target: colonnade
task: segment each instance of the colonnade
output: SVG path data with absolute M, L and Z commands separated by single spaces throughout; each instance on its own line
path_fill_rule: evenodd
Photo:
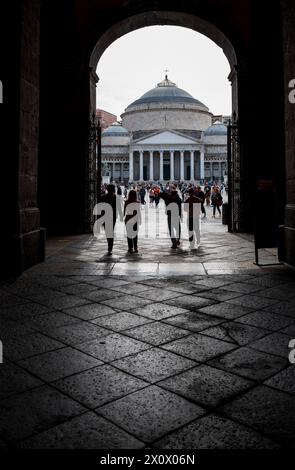
M 219 178 L 224 177 L 228 170 L 227 171 L 227 166 L 228 165 L 223 162 L 219 161 L 211 161 L 206 163 L 205 172 L 205 178 L 211 180 L 215 178 Z
M 176 152 L 180 153 L 180 180 L 186 180 L 185 169 L 185 150 L 170 150 L 165 152 L 170 154 L 170 176 L 169 180 L 174 182 L 175 178 L 175 164 L 176 158 L 175 154 Z M 148 180 L 154 180 L 154 154 L 155 152 L 159 153 L 159 162 L 160 166 L 159 175 L 159 180 L 163 182 L 164 178 L 164 150 L 157 151 L 155 150 L 149 150 L 149 176 Z M 139 154 L 139 180 L 142 181 L 144 180 L 144 153 L 148 153 L 141 150 L 136 152 L 140 153 Z M 195 170 L 195 153 L 196 149 L 188 151 L 190 152 L 190 180 L 194 180 Z M 131 150 L 129 157 L 129 177 L 130 181 L 134 181 L 134 150 Z M 204 179 L 204 152 L 202 149 L 196 151 L 200 151 L 200 179 Z

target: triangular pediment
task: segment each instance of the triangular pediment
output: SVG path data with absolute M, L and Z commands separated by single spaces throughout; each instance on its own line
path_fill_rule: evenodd
M 169 144 L 173 145 L 174 144 L 179 145 L 177 144 L 183 145 L 196 144 L 197 140 L 172 131 L 163 131 L 156 134 L 143 138 L 136 140 L 136 144 L 149 145 L 162 145 Z

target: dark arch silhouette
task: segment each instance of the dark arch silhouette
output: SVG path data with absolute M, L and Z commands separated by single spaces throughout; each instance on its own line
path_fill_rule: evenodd
M 218 45 L 223 51 L 229 62 L 232 70 L 237 64 L 237 58 L 235 50 L 229 39 L 224 35 L 222 31 L 212 24 L 203 19 L 191 14 L 173 11 L 151 11 L 132 16 L 119 22 L 114 25 L 102 35 L 96 44 L 92 52 L 90 60 L 90 67 L 96 69 L 100 57 L 110 44 L 122 36 L 128 33 L 147 26 L 164 25 L 182 26 L 196 31 L 206 36 Z

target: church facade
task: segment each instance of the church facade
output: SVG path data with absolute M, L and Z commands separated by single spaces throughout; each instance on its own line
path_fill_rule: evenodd
M 135 182 L 140 181 L 189 181 L 200 182 L 206 180 L 226 181 L 227 169 L 227 127 L 222 121 L 214 121 L 213 115 L 205 105 L 171 81 L 166 74 L 166 78 L 154 88 L 146 93 L 140 98 L 128 106 L 121 116 L 121 123 L 116 122 L 102 132 L 102 172 L 109 175 L 113 181 Z

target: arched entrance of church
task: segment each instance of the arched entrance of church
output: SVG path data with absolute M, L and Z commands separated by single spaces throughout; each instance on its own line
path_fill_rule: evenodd
M 74 10 L 77 20 L 76 30 L 68 30 L 63 51 L 57 51 L 61 67 L 61 79 L 55 84 L 53 75 L 54 62 L 51 56 L 52 44 L 48 45 L 47 54 L 43 52 L 43 87 L 41 107 L 41 135 L 39 176 L 41 223 L 50 233 L 85 233 L 89 228 L 89 218 L 95 194 L 91 172 L 93 151 L 89 151 L 89 123 L 95 110 L 95 97 L 98 80 L 95 71 L 100 57 L 111 43 L 125 34 L 145 26 L 160 25 L 184 26 L 207 36 L 221 47 L 231 67 L 230 80 L 232 84 L 232 104 L 239 126 L 239 138 L 235 143 L 232 159 L 232 184 L 236 186 L 231 192 L 232 209 L 236 218 L 232 231 L 253 232 L 253 202 L 251 196 L 260 180 L 273 181 L 276 189 L 276 225 L 285 224 L 286 179 L 284 170 L 283 109 L 280 57 L 280 37 L 279 30 L 260 37 L 259 26 L 265 14 L 257 5 L 254 24 L 248 2 L 243 2 L 243 19 L 240 21 L 240 12 L 236 8 L 226 9 L 222 17 L 208 7 L 182 7 L 187 12 L 179 12 L 169 1 L 161 3 L 167 7 L 161 11 L 157 4 L 152 11 L 143 5 L 128 1 L 114 16 L 106 11 L 105 22 L 100 15 L 101 9 L 93 3 L 86 13 L 85 2 L 76 1 Z M 46 3 L 44 16 L 50 31 L 50 7 Z M 54 112 L 58 123 L 50 134 Z M 261 94 L 256 76 L 258 71 L 262 79 Z M 56 102 L 60 103 L 59 113 L 55 114 Z M 61 40 L 57 37 L 56 47 Z M 270 73 L 272 80 L 266 80 Z M 275 17 L 275 9 L 270 13 Z M 51 14 L 55 18 L 53 9 Z
M 103 34 L 96 44 L 92 53 L 90 61 L 90 67 L 93 72 L 96 70 L 100 57 L 112 42 L 127 33 L 139 29 L 145 26 L 160 25 L 171 25 L 184 26 L 206 35 L 208 37 L 221 47 L 230 65 L 230 73 L 229 77 L 232 87 L 232 103 L 234 116 L 238 116 L 238 80 L 237 76 L 238 60 L 233 46 L 223 33 L 211 24 L 199 18 L 189 15 L 170 12 L 152 12 L 134 16 L 114 26 Z M 192 152 L 178 152 L 179 155 L 174 152 L 173 161 L 173 168 L 175 164 L 175 157 L 177 163 L 172 173 L 170 162 L 170 152 L 164 151 L 161 159 L 162 169 L 161 173 L 163 181 L 168 181 L 173 178 L 180 180 L 180 174 L 183 180 L 191 181 L 202 177 L 198 168 L 200 165 L 200 152 L 194 152 L 194 157 L 191 156 Z M 142 157 L 143 167 L 141 173 L 139 170 L 139 152 L 135 152 L 133 159 L 132 166 L 135 170 L 132 174 L 137 175 L 137 179 L 140 179 L 139 174 L 146 182 L 149 178 L 151 171 L 148 171 L 149 163 L 144 161 L 144 153 Z M 240 205 L 237 204 L 237 198 L 232 196 L 234 193 L 234 185 L 230 184 L 231 191 L 229 197 L 230 205 L 236 204 L 235 208 L 229 212 L 235 214 L 235 217 L 229 217 L 233 222 L 229 228 L 232 231 L 238 230 L 239 224 L 236 219 L 240 217 Z M 232 158 L 229 170 L 229 177 L 232 169 L 240 166 L 239 162 L 240 154 L 237 152 L 231 152 Z M 95 87 L 92 80 L 90 85 L 92 94 L 91 103 L 95 103 Z M 182 169 L 180 169 L 180 153 L 182 153 Z M 194 158 L 196 167 L 195 169 L 191 159 Z M 235 173 L 235 182 L 237 185 L 237 173 Z M 95 109 L 91 108 L 91 113 L 95 114 Z M 203 170 L 202 175 L 204 181 L 204 170 Z M 163 86 L 162 82 L 157 86 Z M 204 161 L 204 153 L 202 157 Z

